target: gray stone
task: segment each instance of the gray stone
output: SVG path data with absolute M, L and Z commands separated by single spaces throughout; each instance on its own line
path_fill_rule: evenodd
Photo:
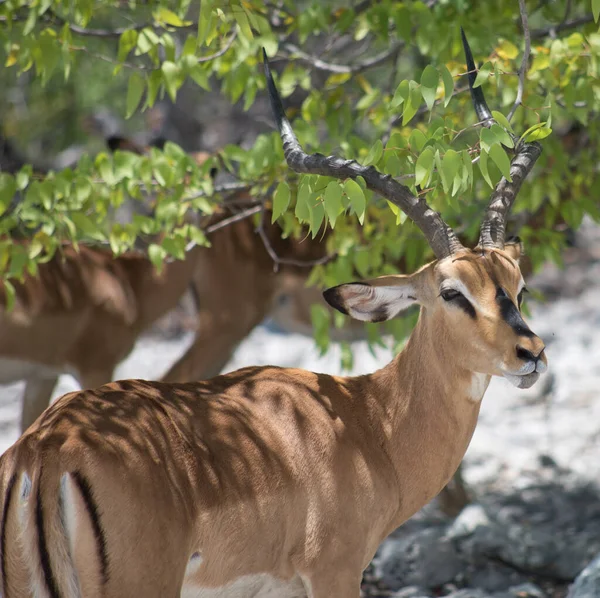
M 465 588 L 448 594 L 445 598 L 493 598 L 492 596 L 479 589 Z
M 415 586 L 409 586 L 398 590 L 391 594 L 390 598 L 431 598 L 429 593 L 423 588 Z
M 503 592 L 494 593 L 492 598 L 547 598 L 547 595 L 537 585 L 530 583 L 524 583 L 517 586 L 510 587 L 507 591 Z
M 490 592 L 506 591 L 509 587 L 524 583 L 528 581 L 527 577 L 521 573 L 506 565 L 499 563 L 486 560 L 482 562 L 477 562 L 472 566 L 469 567 L 465 574 L 465 585 L 478 588 Z
M 457 517 L 449 527 L 446 533 L 446 537 L 450 539 L 457 539 L 467 537 L 473 534 L 478 528 L 490 526 L 490 520 L 482 505 L 478 504 L 473 504 L 467 506 Z
M 374 574 L 388 587 L 394 591 L 407 586 L 419 586 L 427 588 L 435 588 L 453 580 L 464 567 L 464 562 L 457 553 L 453 543 L 444 536 L 444 529 L 439 527 L 423 530 L 397 538 L 390 538 L 382 545 L 374 562 Z
M 567 598 L 598 598 L 600 595 L 600 553 L 595 559 L 591 561 L 587 567 L 580 573 L 571 587 L 567 596 Z

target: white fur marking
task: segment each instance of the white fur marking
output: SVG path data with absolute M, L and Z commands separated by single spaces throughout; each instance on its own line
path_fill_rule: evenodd
M 473 373 L 472 376 L 469 392 L 469 397 L 472 401 L 477 402 L 481 401 L 489 384 L 490 378 L 488 375 L 480 373 Z
M 246 598 L 250 597 L 255 598 L 309 598 L 302 579 L 298 576 L 289 581 L 279 579 L 267 574 L 258 574 L 240 577 L 232 583 L 220 588 L 205 588 L 189 584 L 184 586 L 181 593 L 181 598 Z
M 346 308 L 351 316 L 362 321 L 372 321 L 374 314 L 385 312 L 386 319 L 390 319 L 416 302 L 416 297 L 414 293 L 414 288 L 409 284 L 396 286 L 386 286 L 354 285 L 356 288 L 354 297 L 347 297 L 345 302 Z
M 195 573 L 201 564 L 202 564 L 203 560 L 199 552 L 194 552 L 190 558 L 186 567 L 185 574 L 185 578 Z
M 76 506 L 74 494 L 74 487 L 70 473 L 65 473 L 61 476 L 60 483 L 60 497 L 62 509 L 62 517 L 65 528 L 65 532 L 68 538 L 70 553 L 75 554 L 75 541 L 77 529 L 76 510 Z
M 475 300 L 475 299 L 461 279 L 446 279 L 440 289 L 440 293 L 444 291 L 450 290 L 454 290 L 460 293 L 465 296 L 473 306 L 475 308 L 485 315 L 489 314 L 489 310 L 484 309 L 479 302 Z

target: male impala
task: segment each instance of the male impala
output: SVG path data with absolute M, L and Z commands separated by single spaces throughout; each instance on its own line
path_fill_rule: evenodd
M 492 375 L 504 376 L 519 388 L 530 387 L 547 367 L 543 342 L 524 324 L 517 306 L 524 286 L 518 263 L 520 245 L 504 243 L 505 218 L 520 184 L 541 151 L 537 144 L 520 146 L 511 168 L 513 182 L 500 181 L 481 227 L 480 245 L 473 251 L 462 246 L 443 219 L 396 181 L 349 160 L 305 154 L 296 140 L 265 63 L 270 93 L 289 165 L 295 170 L 364 177 L 370 187 L 401 206 L 424 232 L 437 259 L 414 274 L 341 285 L 325 292 L 328 303 L 360 320 L 377 321 L 391 318 L 410 305 L 421 304 L 421 316 L 405 348 L 388 366 L 370 375 L 346 378 L 273 367 L 251 367 L 198 383 L 174 384 L 129 380 L 66 395 L 49 408 L 0 461 L 0 539 L 2 586 L 5 598 L 28 596 L 46 597 L 247 598 L 359 598 L 361 574 L 382 539 L 440 491 L 460 463 L 476 424 L 480 403 Z

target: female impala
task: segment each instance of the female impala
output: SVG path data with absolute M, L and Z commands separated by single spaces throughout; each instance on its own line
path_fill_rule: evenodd
M 479 246 L 473 251 L 462 246 L 440 216 L 393 179 L 339 158 L 305 154 L 297 143 L 265 64 L 272 99 L 290 166 L 298 171 L 327 173 L 343 178 L 362 175 L 369 186 L 404 209 L 426 235 L 437 259 L 414 274 L 341 285 L 324 293 L 330 305 L 360 320 L 385 321 L 416 302 L 421 305 L 421 316 L 405 348 L 388 366 L 370 375 L 346 378 L 273 367 L 248 368 L 199 383 L 175 384 L 129 380 L 67 395 L 50 407 L 0 461 L 1 577 L 4 597 L 207 598 L 359 598 L 362 573 L 382 539 L 440 491 L 458 467 L 473 433 L 481 400 L 492 375 L 504 376 L 519 388 L 530 387 L 547 367 L 543 342 L 524 324 L 518 309 L 523 283 L 518 263 L 521 246 L 503 243 L 506 214 L 522 181 L 539 154 L 539 145 L 521 145 L 511 168 L 512 183 L 503 180 L 496 189 L 483 224 Z

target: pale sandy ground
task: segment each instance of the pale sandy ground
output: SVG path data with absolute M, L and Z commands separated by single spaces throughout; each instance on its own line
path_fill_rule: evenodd
M 561 296 L 545 304 L 530 304 L 531 312 L 530 325 L 548 344 L 549 373 L 529 391 L 517 390 L 504 380 L 493 379 L 483 402 L 479 424 L 466 457 L 466 478 L 470 483 L 525 484 L 528 472 L 539 469 L 539 454 L 549 455 L 561 466 L 575 470 L 582 478 L 599 481 L 600 465 L 600 228 L 588 226 L 583 236 L 582 247 L 567 254 L 568 265 L 564 272 L 549 266 L 529 283 L 529 287 L 544 288 Z M 238 349 L 227 370 L 254 364 L 271 364 L 306 368 L 321 372 L 340 373 L 339 347 L 335 346 L 326 356 L 320 358 L 311 339 L 300 335 L 284 335 L 260 326 Z M 118 369 L 117 378 L 157 376 L 164 372 L 172 361 L 184 351 L 191 338 L 189 334 L 174 341 L 160 341 L 153 337 L 142 338 L 131 355 Z M 17 421 L 22 384 L 0 387 L 0 453 L 18 438 Z M 355 373 L 365 373 L 383 366 L 391 357 L 391 351 L 380 349 L 374 358 L 363 341 L 354 344 L 355 354 Z M 77 388 L 75 380 L 63 375 L 56 396 Z

